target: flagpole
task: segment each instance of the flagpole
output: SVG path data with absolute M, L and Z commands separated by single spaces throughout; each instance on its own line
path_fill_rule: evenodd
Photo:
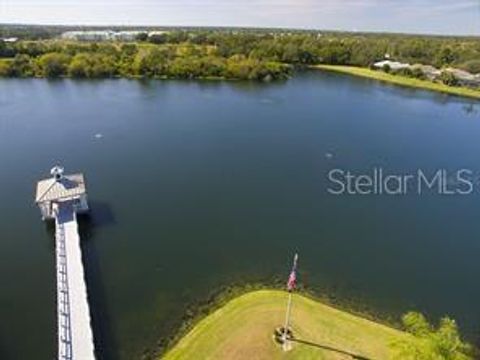
M 290 344 L 288 340 L 288 330 L 290 322 L 291 305 L 292 297 L 292 292 L 289 292 L 287 307 L 284 328 L 282 336 L 282 347 L 284 351 L 286 351 L 290 350 Z
M 288 281 L 287 288 L 289 293 L 286 312 L 285 321 L 282 337 L 282 347 L 284 351 L 288 351 L 291 349 L 291 345 L 289 341 L 288 331 L 290 324 L 290 320 L 292 300 L 292 293 L 295 286 L 296 278 L 296 271 L 298 258 L 298 254 L 295 254 L 293 262 L 292 270 Z M 292 275 L 294 276 L 292 280 Z

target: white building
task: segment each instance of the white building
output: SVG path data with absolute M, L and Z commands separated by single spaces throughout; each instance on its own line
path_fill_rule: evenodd
M 69 31 L 62 34 L 61 38 L 69 40 L 84 41 L 135 41 L 138 35 L 142 33 L 147 33 L 144 31 L 119 31 L 117 32 L 109 30 L 104 30 L 100 31 Z
M 426 78 L 432 81 L 437 79 L 441 74 L 442 71 L 438 69 L 431 65 L 414 64 L 411 68 L 413 70 L 419 69 L 424 75 Z
M 114 32 L 112 36 L 113 40 L 120 41 L 135 41 L 140 34 L 147 33 L 144 31 L 121 31 L 119 32 Z
M 458 81 L 461 85 L 475 87 L 479 87 L 480 85 L 480 74 L 478 75 L 471 74 L 471 73 L 460 69 L 452 68 L 448 68 L 444 70 L 452 74 Z
M 79 173 L 70 175 L 64 175 L 64 169 L 59 166 L 55 166 L 51 171 L 52 178 L 42 180 L 37 183 L 35 202 L 39 206 L 43 220 L 54 219 L 56 215 L 55 213 L 59 203 L 72 202 L 75 213 L 83 213 L 89 210 L 87 199 L 85 180 L 83 174 Z
M 4 38 L 0 39 L 1 40 L 4 42 L 9 43 L 14 43 L 18 41 L 18 38 L 16 37 L 10 37 L 8 38 Z
M 384 60 L 373 64 L 374 67 L 377 68 L 382 69 L 386 66 L 389 66 L 391 70 L 398 70 L 408 68 L 410 67 L 410 64 L 397 62 L 398 61 Z
M 167 31 L 151 31 L 147 33 L 148 37 L 155 36 L 159 36 L 164 35 L 168 33 Z
M 112 39 L 113 31 L 69 31 L 62 34 L 61 37 L 64 39 L 82 41 L 104 41 Z

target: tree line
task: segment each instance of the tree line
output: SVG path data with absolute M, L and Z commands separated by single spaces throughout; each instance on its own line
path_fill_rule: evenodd
M 292 31 L 202 30 L 191 31 L 175 30 L 150 36 L 146 33 L 139 34 L 137 41 L 129 43 L 113 42 L 80 42 L 57 40 L 22 40 L 15 43 L 0 42 L 0 76 L 87 77 L 127 77 L 206 78 L 211 77 L 260 80 L 288 78 L 294 68 L 316 64 L 368 66 L 386 57 L 404 62 L 432 65 L 438 68 L 454 67 L 480 74 L 480 42 L 477 38 L 463 37 L 441 37 L 386 34 L 364 34 Z
M 9 58 L 0 59 L 0 76 L 11 77 L 61 77 L 90 78 L 131 77 L 177 78 L 191 79 L 196 78 L 215 78 L 261 80 L 271 80 L 287 78 L 291 72 L 291 67 L 287 64 L 245 56 L 240 54 L 229 56 L 220 56 L 209 47 L 186 44 L 153 45 L 96 43 L 87 44 L 58 41 L 53 43 L 41 41 L 21 42 L 3 52 L 8 54 Z

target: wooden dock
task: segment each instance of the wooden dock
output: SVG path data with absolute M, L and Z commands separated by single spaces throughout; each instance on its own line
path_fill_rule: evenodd
M 80 243 L 77 221 L 73 203 L 68 201 L 59 203 L 55 210 L 56 236 L 57 305 L 58 337 L 58 360 L 95 360 L 93 332 L 91 326 L 91 320 Z

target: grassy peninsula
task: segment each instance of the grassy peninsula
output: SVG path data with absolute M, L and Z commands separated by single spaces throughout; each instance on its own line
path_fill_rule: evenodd
M 389 327 L 361 318 L 320 303 L 303 296 L 294 294 L 292 312 L 292 328 L 296 339 L 290 352 L 284 353 L 279 345 L 273 339 L 273 330 L 283 323 L 287 297 L 285 292 L 276 290 L 261 290 L 245 294 L 229 302 L 224 306 L 202 320 L 170 351 L 162 359 L 168 360 L 201 359 L 311 359 L 388 359 L 391 355 L 390 343 L 399 338 L 408 339 L 411 335 Z
M 340 65 L 315 65 L 311 68 L 317 69 L 341 73 L 350 75 L 363 77 L 377 80 L 402 86 L 424 89 L 454 95 L 480 99 L 480 90 L 463 87 L 459 87 L 449 86 L 439 82 L 434 82 L 427 80 L 406 77 L 399 75 L 386 73 L 382 71 L 359 67 Z
M 274 330 L 283 325 L 288 293 L 284 291 L 263 289 L 248 292 L 233 299 L 214 312 L 201 320 L 172 348 L 161 358 L 165 360 L 216 359 L 242 360 L 247 359 L 263 360 L 278 359 L 302 359 L 336 360 L 345 359 L 374 360 L 472 360 L 479 357 L 477 349 L 462 340 L 456 322 L 448 317 L 443 317 L 435 327 L 421 313 L 409 312 L 402 317 L 403 331 L 345 312 L 299 294 L 293 294 L 291 321 L 290 325 L 293 332 L 292 349 L 285 353 L 274 336 Z

